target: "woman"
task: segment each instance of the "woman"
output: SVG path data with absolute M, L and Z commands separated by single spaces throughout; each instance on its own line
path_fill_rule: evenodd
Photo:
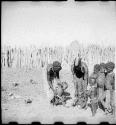
M 58 83 L 60 83 L 60 80 L 59 73 L 62 68 L 61 65 L 61 63 L 57 61 L 54 61 L 53 64 L 49 64 L 47 67 L 47 80 L 49 87 L 49 91 L 48 89 L 49 93 L 48 94 L 50 95 L 50 99 L 51 101 L 54 97 L 55 94 L 56 96 L 57 90 L 56 88 L 58 88 Z
M 75 93 L 76 100 L 80 101 L 78 100 L 82 98 L 78 98 L 83 96 L 82 95 L 83 95 L 85 99 L 86 97 L 86 93 L 85 93 L 87 89 L 88 81 L 88 68 L 86 64 L 87 63 L 82 62 L 82 59 L 80 58 L 79 58 L 77 63 L 75 58 L 74 63 L 71 67 L 72 72 L 73 76 L 74 83 Z M 72 105 L 76 105 L 77 101 L 74 100 L 74 103 L 76 103 Z M 84 93 L 81 95 L 80 94 L 80 93 Z

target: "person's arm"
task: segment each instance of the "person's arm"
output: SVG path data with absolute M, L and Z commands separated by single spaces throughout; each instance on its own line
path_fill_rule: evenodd
M 50 78 L 50 74 L 48 70 L 47 73 L 47 80 L 50 88 L 53 90 L 52 80 L 51 82 Z
M 88 68 L 86 64 L 84 63 L 82 63 L 82 68 L 81 69 L 84 74 L 84 81 L 85 79 L 88 85 L 88 76 L 89 78 Z
M 59 71 L 53 73 L 56 73 L 56 78 L 59 79 Z
M 78 88 L 77 80 L 76 79 L 76 75 L 74 73 L 73 79 L 75 91 L 75 95 L 74 93 L 75 97 L 76 97 L 78 93 L 76 92 L 78 92 L 77 88 Z
M 77 87 L 76 80 L 76 76 L 74 70 L 74 66 L 76 65 L 72 64 L 71 66 L 71 70 L 73 77 L 74 88 L 75 90 L 74 96 L 77 96 Z
M 72 63 L 71 68 L 72 75 L 74 75 L 74 63 L 73 65 Z
M 54 90 L 53 89 L 53 86 L 51 81 L 48 81 L 48 82 L 50 89 Z
M 97 82 L 96 83 L 96 87 L 97 91 L 96 89 L 97 93 L 97 99 L 99 102 L 99 86 Z

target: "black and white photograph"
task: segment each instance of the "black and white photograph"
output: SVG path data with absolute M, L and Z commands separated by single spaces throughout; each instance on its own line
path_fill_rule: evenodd
M 83 1 L 85 2 L 70 0 L 57 2 L 55 1 L 1 1 L 1 109 L 2 123 L 16 122 L 19 124 L 29 124 L 33 122 L 39 122 L 42 124 L 53 124 L 56 122 L 61 122 L 65 124 L 75 124 L 79 122 L 84 122 L 88 124 L 98 124 L 102 122 L 106 122 L 116 124 L 116 102 L 115 71 L 115 59 L 116 37 L 116 1 Z

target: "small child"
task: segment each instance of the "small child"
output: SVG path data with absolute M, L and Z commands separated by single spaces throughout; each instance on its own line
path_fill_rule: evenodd
M 55 105 L 61 104 L 65 105 L 66 103 L 64 92 L 68 87 L 68 84 L 65 82 L 58 82 L 56 87 L 55 88 L 55 92 L 54 97 L 51 101 L 51 104 L 52 102 L 54 106 Z
M 105 87 L 106 97 L 106 111 L 108 112 L 105 112 L 109 114 L 110 112 L 111 114 L 115 115 L 115 73 L 113 71 L 115 67 L 115 64 L 112 62 L 107 62 L 106 65 L 106 72 L 107 70 L 106 74 L 107 72 L 106 77 Z
M 92 85 L 89 91 L 90 91 L 89 95 L 90 99 L 90 104 L 89 105 L 91 109 L 92 113 L 92 116 L 95 116 L 96 112 L 98 108 L 98 96 L 97 89 L 96 85 Z

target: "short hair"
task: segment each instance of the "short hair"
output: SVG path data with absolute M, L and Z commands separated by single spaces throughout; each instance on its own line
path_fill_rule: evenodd
M 106 67 L 105 63 L 100 63 L 100 70 L 102 68 L 106 68 Z
M 60 71 L 62 69 L 61 64 L 59 61 L 54 61 L 53 64 L 53 70 L 56 71 Z
M 107 62 L 106 65 L 106 69 L 108 72 L 113 70 L 115 68 L 115 64 L 112 62 Z
M 100 70 L 100 65 L 99 64 L 95 64 L 94 67 L 94 73 L 98 73 Z

